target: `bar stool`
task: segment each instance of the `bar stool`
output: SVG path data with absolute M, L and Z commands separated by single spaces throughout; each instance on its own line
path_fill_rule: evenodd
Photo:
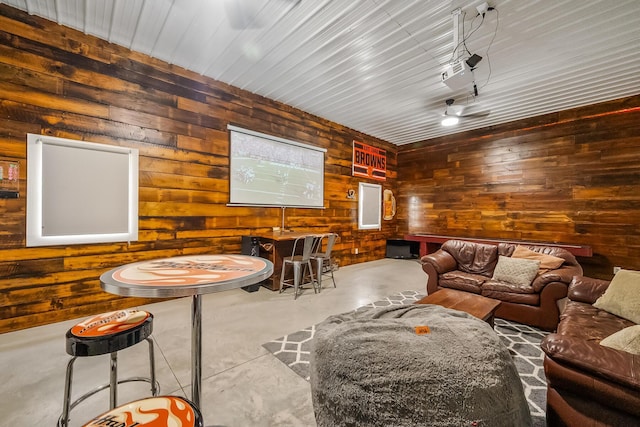
M 294 300 L 297 299 L 299 287 L 304 284 L 305 272 L 308 270 L 315 294 L 317 293 L 316 280 L 314 277 L 311 261 L 311 255 L 316 246 L 320 237 L 315 235 L 308 235 L 303 237 L 299 237 L 295 239 L 291 256 L 287 257 L 283 257 L 283 263 L 281 273 L 279 292 L 281 293 L 284 287 L 294 287 Z M 286 280 L 286 269 L 288 265 L 292 265 L 293 269 L 293 278 Z M 303 245 L 302 249 L 302 253 L 300 256 L 300 245 Z
M 159 391 L 159 386 L 155 378 L 154 341 L 150 338 L 153 322 L 153 315 L 147 311 L 139 310 L 120 310 L 97 315 L 80 322 L 68 330 L 66 334 L 66 352 L 72 356 L 67 365 L 65 383 L 63 411 L 58 421 L 58 426 L 68 426 L 70 411 L 83 401 L 94 394 L 107 388 L 110 388 L 110 408 L 114 409 L 117 405 L 117 385 L 125 382 L 142 381 L 150 383 L 152 396 L 156 396 Z M 89 357 L 110 354 L 110 383 L 99 386 L 83 395 L 71 403 L 73 367 L 74 363 L 78 357 Z M 149 352 L 150 377 L 133 377 L 121 380 L 117 380 L 117 352 L 137 344 L 145 339 L 149 343 Z
M 316 273 L 319 291 L 322 291 L 322 279 L 324 275 L 330 275 L 335 289 L 336 284 L 333 272 L 334 272 L 334 266 L 331 257 L 332 249 L 338 234 L 330 233 L 322 236 L 315 249 L 315 251 L 311 256 L 312 260 L 316 261 Z M 325 252 L 320 252 L 322 249 L 322 241 L 326 238 L 327 242 Z
M 162 427 L 168 426 L 175 427 L 203 427 L 202 415 L 191 401 L 177 396 L 159 396 L 141 399 L 127 403 L 95 417 L 82 427 L 128 426 L 136 426 L 141 427 L 145 426 Z

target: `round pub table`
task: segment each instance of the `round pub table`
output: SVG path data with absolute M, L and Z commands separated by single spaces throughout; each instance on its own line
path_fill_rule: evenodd
M 101 286 L 104 291 L 117 295 L 153 298 L 164 298 L 192 296 L 191 320 L 192 324 L 191 353 L 192 402 L 200 409 L 200 402 L 202 371 L 202 354 L 201 295 L 229 290 L 254 284 L 269 278 L 273 272 L 273 265 L 269 260 L 247 255 L 189 255 L 131 263 L 105 272 L 100 277 Z

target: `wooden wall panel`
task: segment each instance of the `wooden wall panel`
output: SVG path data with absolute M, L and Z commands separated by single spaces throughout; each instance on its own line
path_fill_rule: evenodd
M 382 187 L 396 190 L 397 147 L 276 102 L 255 95 L 16 10 L 4 4 L 0 6 L 0 157 L 20 162 L 20 199 L 0 199 L 0 304 L 0 333 L 143 303 L 142 299 L 120 298 L 101 291 L 98 280 L 100 273 L 125 263 L 167 256 L 202 253 L 240 253 L 242 235 L 264 233 L 281 224 L 281 208 L 228 207 L 228 123 L 327 149 L 325 171 L 325 209 L 286 209 L 286 226 L 297 231 L 336 232 L 341 236 L 333 251 L 341 266 L 385 257 L 385 238 L 398 236 L 395 220 L 384 222 L 382 231 L 357 231 L 357 200 L 346 199 L 348 189 L 357 189 L 359 180 L 350 176 L 353 138 L 387 150 L 388 179 Z M 139 204 L 139 240 L 130 244 L 122 243 L 33 248 L 25 248 L 26 182 L 26 133 L 42 134 L 136 148 L 140 151 Z
M 608 279 L 612 277 L 613 266 L 640 270 L 640 123 L 640 95 L 440 138 L 400 147 L 398 154 L 399 227 L 405 232 L 421 232 L 455 236 L 569 243 L 593 246 L 595 257 L 579 259 L 587 275 Z

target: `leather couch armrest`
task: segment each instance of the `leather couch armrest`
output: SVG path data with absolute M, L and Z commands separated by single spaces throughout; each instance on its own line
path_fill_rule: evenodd
M 580 266 L 564 265 L 559 268 L 542 274 L 536 277 L 533 282 L 532 285 L 535 291 L 540 292 L 548 283 L 555 282 L 565 283 L 568 286 L 572 281 L 573 277 L 582 273 Z
M 457 261 L 451 254 L 441 249 L 433 253 L 423 256 L 420 261 L 423 265 L 428 264 L 432 265 L 434 269 L 438 274 L 442 274 L 451 271 L 455 270 L 457 266 Z
M 570 300 L 589 304 L 593 304 L 599 297 L 603 295 L 609 285 L 610 281 L 609 281 L 581 276 L 574 276 L 569 287 L 568 295 L 567 295 Z
M 455 270 L 457 266 L 457 262 L 453 256 L 446 251 L 441 249 L 433 253 L 426 255 L 421 258 L 422 267 L 423 271 L 427 274 L 428 278 L 426 290 L 427 290 L 427 294 L 431 294 L 438 289 L 438 275 L 446 272 Z
M 640 390 L 640 356 L 606 347 L 594 342 L 574 337 L 557 334 L 550 334 L 542 340 L 541 347 L 547 356 L 559 363 L 565 364 L 608 380 L 636 390 Z

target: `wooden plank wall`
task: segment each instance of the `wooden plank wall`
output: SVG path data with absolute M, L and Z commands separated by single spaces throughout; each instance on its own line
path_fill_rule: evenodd
M 141 299 L 116 297 L 101 291 L 98 280 L 100 273 L 125 263 L 161 257 L 197 253 L 241 253 L 241 235 L 259 235 L 282 223 L 280 208 L 228 207 L 228 123 L 326 148 L 325 209 L 286 209 L 286 226 L 296 231 L 336 232 L 341 236 L 333 252 L 341 266 L 385 257 L 385 238 L 398 235 L 395 221 L 384 221 L 382 231 L 357 231 L 357 201 L 345 197 L 349 188 L 357 191 L 359 179 L 351 178 L 352 139 L 356 139 L 387 150 L 388 179 L 382 188 L 396 189 L 396 147 L 285 105 L 252 94 L 5 6 L 0 7 L 0 159 L 20 162 L 20 199 L 0 199 L 0 307 L 0 333 L 144 303 Z M 139 241 L 133 243 L 84 245 L 61 247 L 25 248 L 26 133 L 41 134 L 137 148 L 140 152 L 139 203 Z
M 399 171 L 398 182 L 399 227 L 404 231 L 458 236 L 554 242 L 591 245 L 595 254 L 593 258 L 578 258 L 587 275 L 607 279 L 612 278 L 613 266 L 640 270 L 640 95 L 435 139 L 401 147 L 398 154 Z

